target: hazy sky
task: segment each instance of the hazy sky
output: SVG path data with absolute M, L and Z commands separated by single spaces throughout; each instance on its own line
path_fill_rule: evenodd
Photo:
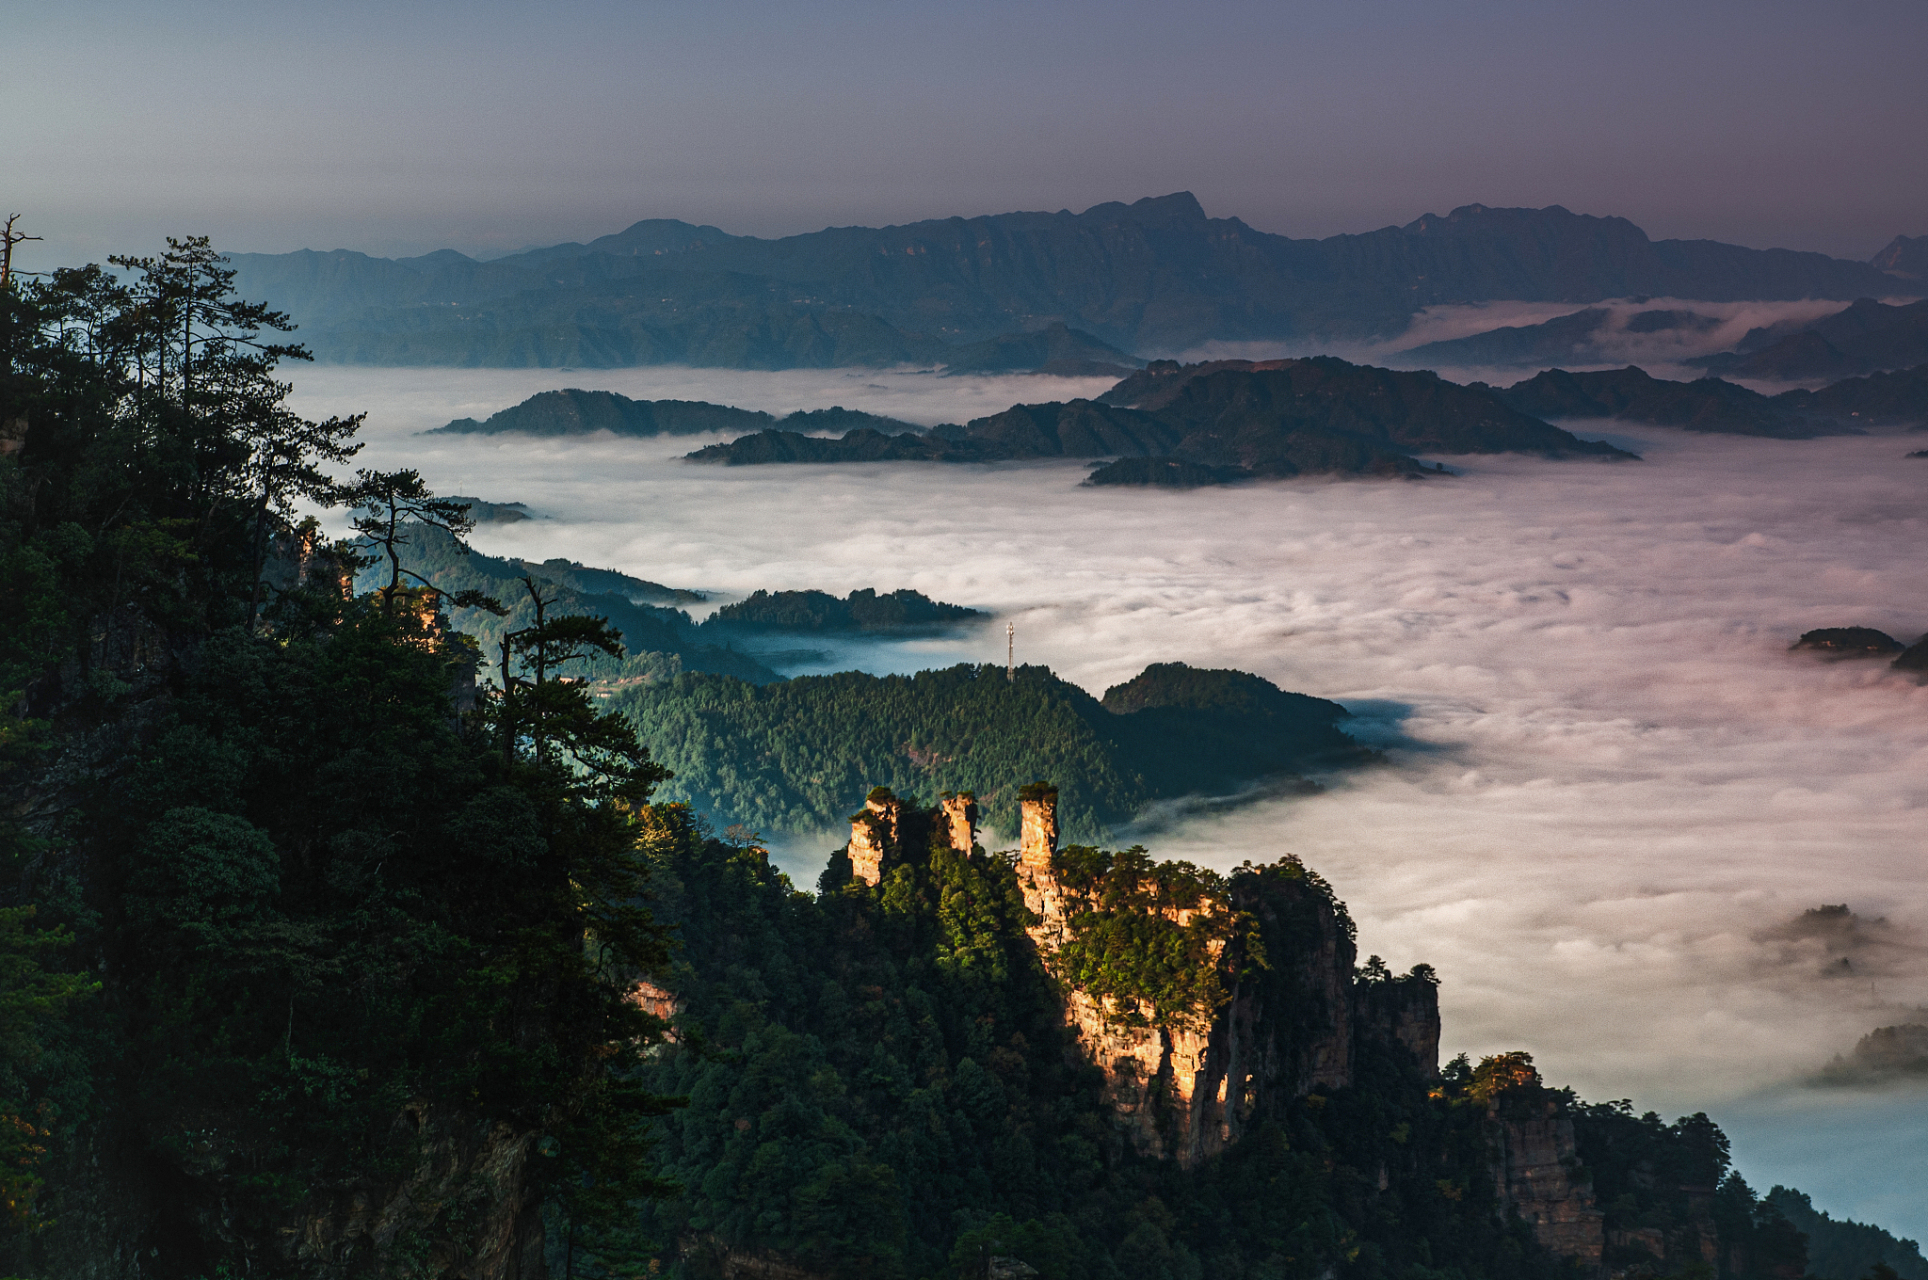
M 1417 0 L 1042 3 L 831 0 L 816 4 L 613 0 L 542 4 L 82 0 L 8 10 L 0 85 L 0 202 L 47 238 L 28 265 L 153 246 L 164 233 L 206 232 L 234 251 L 348 247 L 389 255 L 449 246 L 480 254 L 607 233 L 645 216 L 672 216 L 763 235 L 936 216 L 1072 207 L 1190 188 L 1211 212 L 1296 236 L 1368 229 L 1466 203 L 1546 205 L 1629 216 L 1655 234 L 1810 248 L 1865 259 L 1896 233 L 1928 234 L 1928 168 L 1918 156 L 1928 111 L 1928 6 L 1917 0 L 1428 3 Z

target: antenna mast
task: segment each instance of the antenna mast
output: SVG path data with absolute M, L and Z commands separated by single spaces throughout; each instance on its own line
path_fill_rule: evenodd
M 1007 621 L 1007 682 L 1014 682 L 1014 623 Z

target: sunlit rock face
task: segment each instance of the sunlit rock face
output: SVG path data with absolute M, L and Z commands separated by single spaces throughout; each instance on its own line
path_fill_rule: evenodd
M 931 811 L 909 806 L 884 787 L 873 788 L 862 810 L 852 817 L 850 841 L 846 849 L 853 878 L 875 887 L 887 871 L 926 850 L 933 836 L 948 841 L 953 849 L 968 857 L 975 846 L 978 809 L 976 798 L 970 792 L 945 796 L 939 806 Z
M 1233 1145 L 1267 1113 L 1307 1093 L 1350 1085 L 1360 1052 L 1391 1053 L 1426 1078 L 1436 1076 L 1439 1023 L 1436 988 L 1428 976 L 1378 981 L 1355 979 L 1356 950 L 1349 921 L 1322 882 L 1295 863 L 1240 870 L 1225 885 L 1190 902 L 1155 902 L 1144 907 L 1181 931 L 1205 925 L 1197 960 L 1215 971 L 1218 1003 L 1173 1013 L 1142 996 L 1083 990 L 1062 960 L 1082 918 L 1106 909 L 1107 885 L 1069 875 L 1058 851 L 1055 788 L 1027 787 L 1021 803 L 1020 886 L 1036 922 L 1027 930 L 1046 966 L 1064 982 L 1065 1017 L 1086 1056 L 1103 1071 L 1112 1108 L 1139 1150 L 1191 1166 Z

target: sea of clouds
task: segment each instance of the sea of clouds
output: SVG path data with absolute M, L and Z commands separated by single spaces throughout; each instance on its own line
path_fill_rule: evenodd
M 717 467 L 680 461 L 703 438 L 550 440 L 415 434 L 459 416 L 483 417 L 538 390 L 575 385 L 784 411 L 839 404 L 931 423 L 1103 390 L 1104 379 L 970 378 L 838 370 L 762 374 L 699 370 L 376 370 L 321 367 L 298 373 L 296 407 L 309 414 L 370 410 L 366 463 L 416 466 L 437 490 L 526 503 L 546 519 L 478 531 L 479 548 L 540 559 L 558 555 L 728 597 L 757 588 L 913 588 L 1015 621 L 1019 661 L 1044 663 L 1095 693 L 1160 659 L 1240 668 L 1350 706 L 1358 735 L 1387 750 L 1387 766 L 1327 779 L 1323 795 L 1152 816 L 1137 834 L 1158 853 L 1223 868 L 1293 852 L 1331 879 L 1358 921 L 1361 947 L 1400 968 L 1425 960 L 1441 973 L 1446 1053 L 1531 1049 L 1551 1080 L 1674 1115 L 1706 1109 L 1732 1132 L 1741 1169 L 1756 1185 L 1799 1184 L 1825 1209 L 1928 1235 L 1928 1095 L 1815 1088 L 1802 1081 L 1871 1028 L 1928 1016 L 1928 688 L 1878 662 L 1828 662 L 1787 647 L 1805 629 L 1858 623 L 1912 641 L 1928 628 L 1928 460 L 1903 459 L 1925 440 L 1896 433 L 1787 442 L 1596 424 L 1644 462 L 1551 462 L 1524 457 L 1451 458 L 1465 474 L 1419 482 L 1301 481 L 1182 493 L 1082 488 L 1082 463 Z M 1002 625 L 852 657 L 874 671 L 1003 659 Z M 1853 940 L 1791 926 L 1806 908 L 1844 902 L 1866 923 Z M 823 847 L 787 851 L 799 883 L 813 883 Z

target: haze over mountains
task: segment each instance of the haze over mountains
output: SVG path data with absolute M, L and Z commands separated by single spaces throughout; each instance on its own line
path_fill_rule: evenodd
M 664 363 L 764 369 L 953 362 L 984 368 L 1182 352 L 1210 342 L 1378 338 L 1400 333 L 1418 308 L 1499 299 L 1585 303 L 1641 295 L 1717 300 L 1843 299 L 1916 293 L 1913 244 L 1902 237 L 1877 266 L 1807 252 L 1753 249 L 1711 241 L 1652 240 L 1629 220 L 1546 209 L 1496 209 L 1476 204 L 1365 233 L 1309 241 L 1258 231 L 1236 218 L 1209 218 L 1194 197 L 1185 192 L 1085 210 L 950 218 L 882 228 L 848 227 L 767 240 L 671 220 L 647 220 L 587 244 L 561 244 L 482 262 L 448 250 L 410 259 L 379 259 L 346 250 L 233 255 L 239 291 L 289 310 L 323 361 L 400 365 L 612 367 Z M 995 340 L 1061 324 L 1077 335 L 1007 360 Z

